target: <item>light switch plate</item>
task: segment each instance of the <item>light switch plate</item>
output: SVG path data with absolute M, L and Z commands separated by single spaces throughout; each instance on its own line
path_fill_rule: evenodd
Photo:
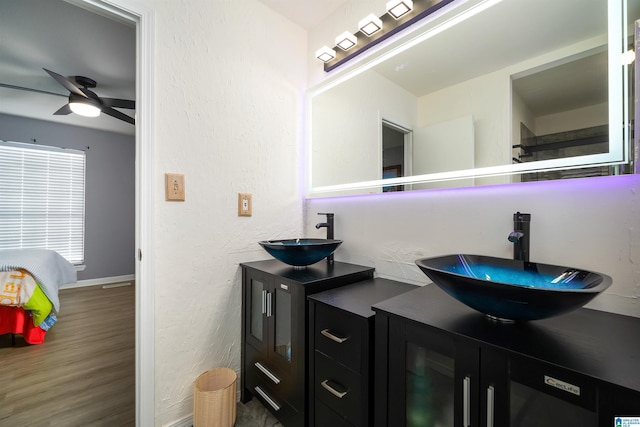
M 249 193 L 238 193 L 238 216 L 252 216 L 252 195 Z
M 179 174 L 165 173 L 165 193 L 167 201 L 185 201 L 185 180 L 183 174 Z

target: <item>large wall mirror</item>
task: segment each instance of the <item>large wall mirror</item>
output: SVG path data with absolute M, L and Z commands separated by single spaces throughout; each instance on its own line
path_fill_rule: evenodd
M 622 0 L 456 0 L 419 24 L 421 29 L 356 65 L 337 72 L 308 95 L 309 197 L 491 184 L 627 173 L 633 173 L 633 59 L 624 61 L 626 51 L 634 52 L 634 20 L 640 18 L 640 2 Z

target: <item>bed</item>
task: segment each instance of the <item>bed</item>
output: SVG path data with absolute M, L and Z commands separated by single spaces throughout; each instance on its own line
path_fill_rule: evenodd
M 28 344 L 43 344 L 46 333 L 57 321 L 56 315 L 59 311 L 60 305 L 58 294 L 59 287 L 64 284 L 77 282 L 77 275 L 75 267 L 55 251 L 42 249 L 23 249 L 19 250 L 0 250 L 0 335 L 6 334 L 21 335 Z

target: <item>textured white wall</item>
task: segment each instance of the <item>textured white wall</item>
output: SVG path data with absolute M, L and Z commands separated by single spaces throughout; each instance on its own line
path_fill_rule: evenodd
M 257 1 L 143 0 L 155 13 L 155 97 L 156 121 L 155 136 L 156 203 L 154 208 L 155 278 L 151 285 L 155 291 L 155 379 L 156 425 L 165 425 L 188 419 L 192 411 L 193 382 L 199 374 L 214 367 L 227 366 L 240 371 L 241 294 L 239 262 L 269 258 L 257 244 L 259 240 L 297 236 L 302 232 L 302 217 L 300 156 L 304 91 L 306 86 L 306 32 L 273 12 Z M 164 176 L 166 172 L 186 174 L 186 202 L 164 202 Z M 237 192 L 253 193 L 253 217 L 237 217 Z

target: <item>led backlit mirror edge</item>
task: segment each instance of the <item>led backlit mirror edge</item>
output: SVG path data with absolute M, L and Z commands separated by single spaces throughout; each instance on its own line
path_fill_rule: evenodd
M 628 65 L 623 63 L 621 58 L 627 47 L 623 42 L 626 37 L 626 13 L 625 0 L 608 0 L 608 63 L 609 141 L 609 152 L 605 153 L 538 161 L 525 163 L 501 165 L 387 179 L 382 179 L 324 186 L 313 186 L 312 149 L 312 120 L 313 114 L 312 101 L 315 96 L 329 90 L 392 57 L 499 3 L 504 0 L 483 0 L 454 14 L 450 17 L 432 26 L 422 33 L 375 57 L 375 53 L 362 64 L 356 66 L 308 91 L 306 99 L 307 109 L 307 186 L 307 197 L 322 197 L 328 194 L 333 196 L 352 191 L 431 182 L 450 181 L 459 179 L 511 175 L 525 173 L 575 169 L 596 166 L 614 166 L 628 163 L 629 132 L 628 127 L 630 113 L 626 97 L 629 87 L 628 76 Z M 614 123 L 622 123 L 626 126 L 613 126 Z

